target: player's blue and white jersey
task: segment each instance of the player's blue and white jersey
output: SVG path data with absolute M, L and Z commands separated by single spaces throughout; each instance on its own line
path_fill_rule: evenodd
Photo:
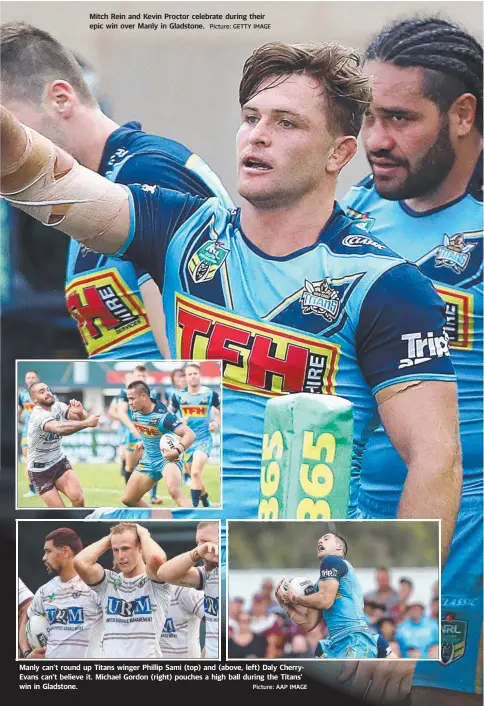
M 464 197 L 443 207 L 424 212 L 414 212 L 403 202 L 384 200 L 376 193 L 371 176 L 351 189 L 344 200 L 349 214 L 366 229 L 368 238 L 381 240 L 411 262 L 416 262 L 423 274 L 430 278 L 446 306 L 446 321 L 445 330 L 449 338 L 452 360 L 456 373 L 459 395 L 460 432 L 462 445 L 464 478 L 463 496 L 482 493 L 483 479 L 482 463 L 483 455 L 483 287 L 482 283 L 483 255 L 482 160 L 473 181 Z M 378 502 L 386 517 L 395 517 L 400 496 L 406 475 L 406 468 L 380 425 L 369 441 L 363 459 L 360 490 L 360 505 L 368 510 L 368 503 Z M 475 182 L 479 177 L 481 184 L 480 189 Z
M 349 399 L 354 404 L 354 462 L 357 470 L 369 433 L 380 423 L 373 394 L 384 387 L 408 379 L 454 380 L 444 329 L 444 304 L 422 273 L 380 243 L 367 242 L 366 233 L 352 222 L 337 205 L 315 244 L 286 257 L 268 257 L 248 241 L 241 229 L 238 209 L 228 210 L 216 198 L 204 200 L 157 188 L 134 185 L 130 187 L 133 230 L 119 253 L 145 267 L 164 291 L 164 306 L 172 357 L 182 359 L 222 359 L 224 392 L 224 503 L 232 518 L 257 516 L 265 405 L 269 397 L 288 393 L 305 392 L 336 394 Z
M 30 417 L 34 404 L 32 401 L 28 390 L 20 390 L 18 397 L 18 404 L 21 408 L 22 406 L 23 414 L 22 420 L 23 418 L 22 436 L 26 436 Z
M 168 411 L 165 405 L 158 401 L 155 404 L 152 411 L 146 415 L 139 412 L 133 412 L 133 422 L 141 437 L 150 466 L 151 472 L 161 471 L 163 466 L 166 462 L 159 447 L 161 437 L 163 434 L 173 432 L 179 427 L 183 425 L 183 422 L 173 414 Z
M 169 406 L 173 395 L 174 394 L 179 390 L 175 387 L 173 386 L 169 386 L 165 388 L 164 392 L 165 398 L 167 402 L 167 406 Z M 182 415 L 178 412 L 177 416 L 181 416 Z
M 331 608 L 323 611 L 323 617 L 328 629 L 329 637 L 333 639 L 350 632 L 370 632 L 364 616 L 364 601 L 362 589 L 352 565 L 340 556 L 326 556 L 321 562 L 319 579 L 314 588 L 319 591 L 319 583 L 329 580 L 337 580 L 339 584 L 335 600 Z
M 197 437 L 196 444 L 211 438 L 209 428 L 211 407 L 220 408 L 220 398 L 218 393 L 203 385 L 197 393 L 191 393 L 187 389 L 175 392 L 171 397 L 170 406 L 175 413 L 180 412 L 183 420 L 186 425 L 194 431 Z
M 69 312 L 76 321 L 89 357 L 94 358 L 143 359 L 161 359 L 161 355 L 150 328 L 139 287 L 150 278 L 147 272 L 117 258 L 99 255 L 71 239 L 66 276 L 66 301 Z M 139 123 L 130 122 L 115 130 L 107 140 L 98 172 L 112 181 L 124 184 L 137 183 L 153 183 L 171 189 L 206 197 L 216 194 L 231 204 L 227 194 L 218 178 L 200 158 L 182 145 L 172 140 L 144 133 Z

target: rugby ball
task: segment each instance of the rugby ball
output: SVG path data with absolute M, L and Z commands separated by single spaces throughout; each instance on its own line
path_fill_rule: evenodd
M 27 639 L 31 648 L 34 649 L 44 647 L 47 645 L 49 634 L 49 624 L 46 617 L 43 615 L 34 615 L 27 621 L 26 632 Z
M 290 579 L 289 583 L 294 590 L 298 596 L 305 596 L 313 594 L 315 592 L 314 585 L 313 581 L 306 577 L 295 577 Z
M 179 452 L 180 451 L 179 442 L 179 437 L 173 434 L 164 434 L 160 440 L 160 448 L 161 452 L 175 450 Z

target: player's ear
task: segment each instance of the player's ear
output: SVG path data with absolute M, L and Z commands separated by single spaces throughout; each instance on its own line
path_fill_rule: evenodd
M 357 139 L 352 136 L 343 136 L 335 139 L 329 153 L 327 158 L 326 169 L 328 172 L 337 176 L 344 166 L 346 166 L 356 153 L 357 149 Z
M 69 82 L 61 80 L 56 80 L 46 86 L 44 102 L 49 111 L 63 119 L 68 119 L 72 116 L 75 105 L 78 100 L 74 90 Z

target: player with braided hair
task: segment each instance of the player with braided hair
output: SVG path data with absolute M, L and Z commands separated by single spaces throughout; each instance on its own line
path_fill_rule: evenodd
M 482 269 L 483 247 L 482 158 L 483 49 L 474 37 L 457 25 L 437 17 L 399 20 L 378 34 L 366 51 L 366 71 L 373 76 L 373 99 L 364 121 L 362 135 L 372 174 L 351 190 L 344 201 L 350 214 L 365 227 L 371 237 L 379 239 L 409 261 L 417 263 L 446 303 L 446 331 L 457 376 L 464 476 L 463 493 L 451 550 L 442 574 L 442 630 L 440 662 L 422 662 L 417 665 L 412 692 L 412 706 L 458 704 L 464 706 L 480 702 L 482 690 L 482 522 L 483 499 L 482 440 L 483 420 L 482 397 Z M 402 493 L 407 471 L 380 426 L 371 437 L 364 454 L 359 483 L 357 516 L 368 518 L 392 518 L 405 503 L 420 503 Z M 419 346 L 432 346 L 428 332 L 415 330 L 403 362 L 411 372 L 419 363 Z M 422 518 L 430 517 L 423 506 Z M 423 496 L 421 504 L 431 500 Z

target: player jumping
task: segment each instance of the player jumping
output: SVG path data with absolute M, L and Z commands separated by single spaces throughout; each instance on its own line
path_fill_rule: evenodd
M 181 481 L 182 463 L 180 456 L 192 445 L 196 437 L 194 432 L 172 413 L 160 402 L 155 402 L 151 399 L 149 387 L 143 381 L 134 381 L 128 387 L 127 396 L 133 415 L 133 422 L 141 437 L 134 454 L 134 461 L 138 462 L 143 452 L 147 455 L 148 465 L 145 470 L 137 469 L 133 471 L 124 492 L 122 500 L 125 505 L 132 506 L 145 507 L 146 503 L 142 498 L 145 493 L 163 477 L 166 483 L 168 491 L 177 505 L 183 507 L 191 507 L 191 504 L 183 494 Z M 180 437 L 177 449 L 161 452 L 160 441 L 162 435 L 171 432 Z
M 208 493 L 202 481 L 203 469 L 209 458 L 212 446 L 212 438 L 211 433 L 218 429 L 220 422 L 220 398 L 218 393 L 205 386 L 201 386 L 200 364 L 190 363 L 185 366 L 185 373 L 187 386 L 185 390 L 175 392 L 171 397 L 170 410 L 175 413 L 180 411 L 184 421 L 196 434 L 196 441 L 184 455 L 185 466 L 191 478 L 191 495 L 193 506 L 198 507 L 200 499 L 204 507 L 210 507 Z M 211 408 L 214 412 L 214 419 L 210 420 Z
M 363 593 L 353 567 L 345 558 L 347 551 L 346 540 L 334 533 L 329 533 L 319 538 L 317 546 L 317 555 L 320 560 L 320 574 L 316 592 L 307 596 L 299 596 L 286 579 L 282 579 L 276 590 L 276 598 L 291 619 L 309 633 L 324 619 L 329 632 L 328 651 L 320 656 L 327 658 L 357 659 L 378 657 L 376 639 L 369 630 L 365 619 L 363 607 Z M 307 614 L 299 612 L 296 606 L 301 606 L 307 609 Z
M 41 382 L 30 385 L 29 393 L 34 404 L 28 426 L 28 455 L 27 466 L 30 479 L 36 490 L 48 507 L 65 507 L 59 491 L 68 497 L 74 507 L 83 507 L 85 503 L 80 482 L 62 450 L 61 438 L 75 433 L 85 428 L 97 427 L 100 417 L 96 415 L 88 415 L 79 401 L 73 399 L 67 404 L 56 401 L 48 386 Z

